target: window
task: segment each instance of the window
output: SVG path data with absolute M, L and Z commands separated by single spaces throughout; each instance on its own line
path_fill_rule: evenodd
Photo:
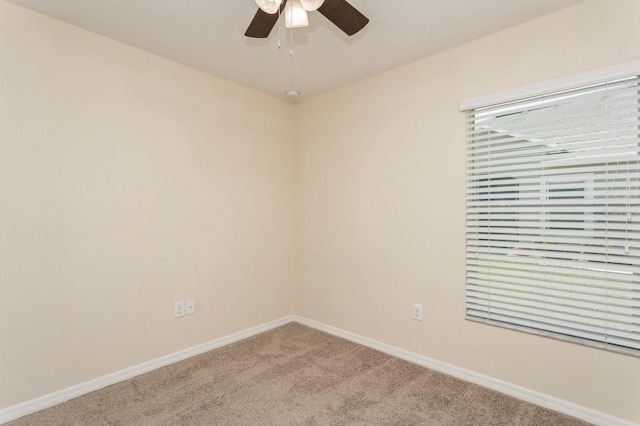
M 560 338 L 640 356 L 640 81 L 637 75 L 621 76 L 568 89 L 555 88 L 550 94 L 537 89 L 539 93 L 513 100 L 464 108 L 467 116 L 466 314 L 469 319 Z

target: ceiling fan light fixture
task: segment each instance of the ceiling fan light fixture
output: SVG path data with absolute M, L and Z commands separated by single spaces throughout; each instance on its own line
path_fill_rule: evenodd
M 314 11 L 318 9 L 323 4 L 325 0 L 300 0 L 303 8 L 307 11 Z
M 256 3 L 259 8 L 266 13 L 271 14 L 276 14 L 282 2 L 282 0 L 255 0 Z
M 288 0 L 284 8 L 285 24 L 286 28 L 297 28 L 309 26 L 307 12 L 302 6 L 300 0 Z
M 276 24 L 282 17 L 280 11 L 283 10 L 287 28 L 294 28 L 308 26 L 307 11 L 315 9 L 347 35 L 351 36 L 359 32 L 369 23 L 369 19 L 350 4 L 348 0 L 255 0 L 259 8 L 244 35 L 251 38 L 267 38 Z M 265 13 L 265 9 L 274 13 Z

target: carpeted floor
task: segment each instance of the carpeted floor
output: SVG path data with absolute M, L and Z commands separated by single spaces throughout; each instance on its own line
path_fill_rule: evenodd
M 368 348 L 292 322 L 279 328 L 86 395 L 9 423 L 13 426 L 40 425 L 403 425 L 554 425 L 584 425 L 588 424 L 566 416 L 398 359 Z

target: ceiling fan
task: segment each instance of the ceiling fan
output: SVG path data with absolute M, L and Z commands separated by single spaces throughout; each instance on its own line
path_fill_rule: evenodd
M 370 20 L 345 0 L 255 0 L 259 8 L 246 31 L 244 36 L 255 38 L 267 38 L 281 14 L 285 17 L 285 27 L 290 28 L 304 27 L 308 25 L 307 11 L 317 10 L 344 32 L 350 37 L 365 27 Z

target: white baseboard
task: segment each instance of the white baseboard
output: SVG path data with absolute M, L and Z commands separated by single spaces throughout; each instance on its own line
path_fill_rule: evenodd
M 566 401 L 503 381 L 410 352 L 340 329 L 299 316 L 292 315 L 217 339 L 116 372 L 22 403 L 2 409 L 0 409 L 0 424 L 8 422 L 111 385 L 206 352 L 219 348 L 292 322 L 296 322 L 354 342 L 405 360 L 497 391 L 534 404 L 581 419 L 596 425 L 609 426 L 638 426 L 631 422 Z
M 97 390 L 151 371 L 224 346 L 278 327 L 296 320 L 292 315 L 267 323 L 180 351 L 97 378 L 32 400 L 5 408 L 0 410 L 0 424 L 25 416 Z
M 594 410 L 532 390 L 484 375 L 398 348 L 340 329 L 302 317 L 294 316 L 294 321 L 299 323 L 371 348 L 396 357 L 425 367 L 502 393 L 534 404 L 543 407 L 575 417 L 599 426 L 638 426 L 635 423 Z

